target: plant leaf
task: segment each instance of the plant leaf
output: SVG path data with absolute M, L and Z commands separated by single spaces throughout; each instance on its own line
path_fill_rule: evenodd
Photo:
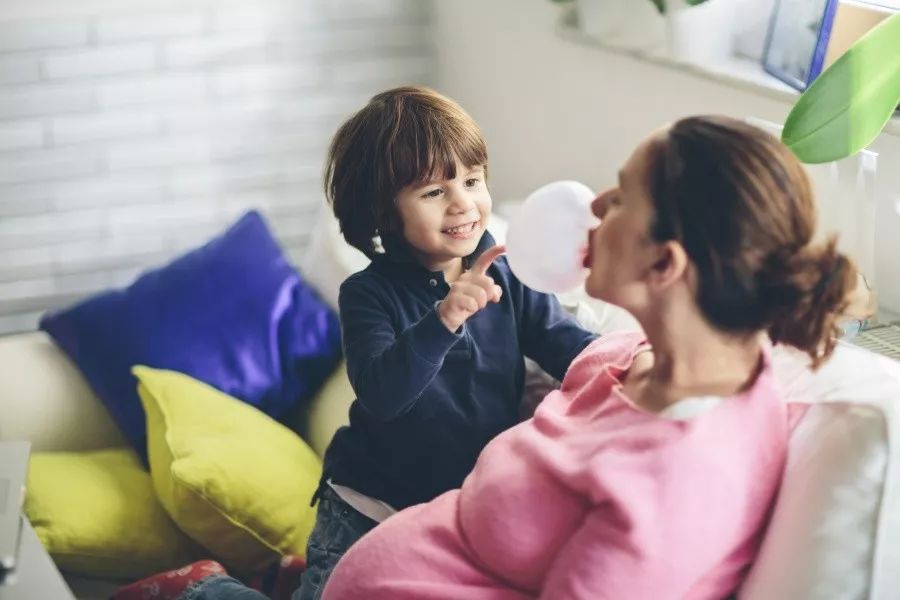
M 789 114 L 782 133 L 782 141 L 805 163 L 829 162 L 850 156 L 869 145 L 879 134 L 900 102 L 900 12 L 882 22 L 854 44 L 849 50 L 819 76 L 802 95 Z
M 692 6 L 696 6 L 703 3 L 707 1 L 708 0 L 685 0 L 688 5 Z
M 660 14 L 665 14 L 666 11 L 665 0 L 650 0 L 654 5 Z

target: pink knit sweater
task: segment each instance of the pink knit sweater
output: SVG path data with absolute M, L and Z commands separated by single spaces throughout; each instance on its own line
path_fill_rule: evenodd
M 686 421 L 649 413 L 634 406 L 621 392 L 620 380 L 644 341 L 639 334 L 604 335 L 583 352 L 571 366 L 560 391 L 548 395 L 533 418 L 498 436 L 485 448 L 463 486 L 428 503 L 408 508 L 387 520 L 354 545 L 337 566 L 325 590 L 325 600 L 366 599 L 370 600 L 437 599 L 495 600 L 527 598 L 609 600 L 723 598 L 737 588 L 757 549 L 781 476 L 789 433 L 787 412 L 774 383 L 768 359 L 752 388 Z

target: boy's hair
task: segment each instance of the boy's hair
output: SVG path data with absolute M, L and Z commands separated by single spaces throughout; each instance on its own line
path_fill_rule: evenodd
M 346 241 L 372 259 L 376 253 L 374 238 L 383 233 L 403 231 L 395 203 L 396 195 L 407 185 L 426 182 L 434 178 L 455 178 L 457 158 L 465 167 L 480 165 L 487 169 L 487 150 L 481 131 L 471 117 L 454 101 L 426 87 L 408 86 L 388 90 L 378 94 L 339 128 L 331 142 L 327 158 L 324 180 L 326 197 L 332 206 Z

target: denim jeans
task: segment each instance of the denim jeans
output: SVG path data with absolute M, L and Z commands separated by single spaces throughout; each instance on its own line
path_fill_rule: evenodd
M 377 523 L 358 512 L 346 503 L 327 485 L 323 485 L 319 495 L 316 522 L 307 545 L 307 567 L 303 574 L 300 588 L 293 593 L 292 600 L 319 600 L 329 576 L 343 554 Z M 180 596 L 179 600 L 269 600 L 267 596 L 242 584 L 229 576 L 211 576 L 192 585 Z
M 179 596 L 179 600 L 270 600 L 267 596 L 258 591 L 247 587 L 232 577 L 221 575 L 213 575 L 192 585 Z
M 358 512 L 340 498 L 328 484 L 321 487 L 316 522 L 307 545 L 307 568 L 303 575 L 300 588 L 293 594 L 292 600 L 319 600 L 324 590 L 325 584 L 339 560 L 348 549 L 365 534 L 377 525 L 375 521 Z

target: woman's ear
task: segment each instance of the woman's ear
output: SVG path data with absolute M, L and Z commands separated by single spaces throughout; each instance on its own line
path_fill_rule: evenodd
M 656 245 L 654 260 L 649 272 L 649 283 L 653 289 L 662 290 L 668 288 L 684 277 L 688 269 L 689 261 L 687 254 L 683 246 L 678 241 L 668 241 Z

